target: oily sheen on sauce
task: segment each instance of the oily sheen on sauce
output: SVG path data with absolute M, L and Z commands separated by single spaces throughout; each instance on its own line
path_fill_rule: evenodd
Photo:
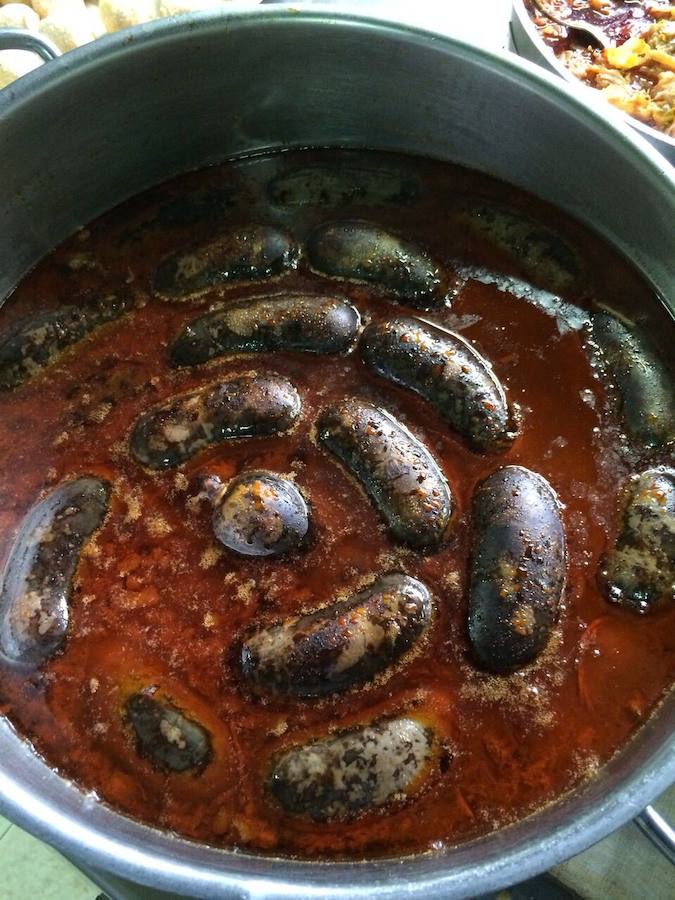
M 323 150 L 260 156 L 181 177 L 121 206 L 71 237 L 22 282 L 0 311 L 0 553 L 4 562 L 0 620 L 0 710 L 57 770 L 130 816 L 209 844 L 310 858 L 356 858 L 417 852 L 463 841 L 524 817 L 596 772 L 641 726 L 675 678 L 674 598 L 632 587 L 628 600 L 607 583 L 634 544 L 613 553 L 632 476 L 657 469 L 639 515 L 670 480 L 672 417 L 662 379 L 672 377 L 657 347 L 660 427 L 631 433 L 616 389 L 590 323 L 600 309 L 630 325 L 630 309 L 652 309 L 651 331 L 672 347 L 673 325 L 629 266 L 591 234 L 545 205 L 501 183 L 449 165 L 397 156 Z M 17 661 L 7 650 L 18 627 L 27 642 L 51 635 L 45 577 L 19 582 L 7 574 L 54 563 L 43 542 L 24 547 L 21 526 L 32 508 L 62 484 L 85 476 L 100 480 L 107 504 L 101 526 L 57 547 L 78 554 L 64 621 L 48 650 Z M 543 532 L 512 534 L 508 560 L 498 555 L 490 528 L 522 492 L 536 491 Z M 40 343 L 54 331 L 52 311 L 99 305 L 107 296 L 125 299 L 91 326 L 78 318 L 52 354 Z M 391 321 L 421 340 L 418 362 L 379 335 L 377 323 Z M 484 521 L 472 505 L 496 483 L 511 486 Z M 499 421 L 498 439 L 474 439 L 481 421 Z M 650 531 L 645 572 L 654 540 L 667 565 L 668 547 Z M 310 331 L 292 319 L 298 309 L 312 314 Z M 478 581 L 492 584 L 489 600 L 476 600 Z M 435 353 L 459 353 L 460 364 L 447 366 Z M 393 471 L 408 491 L 403 496 L 386 481 Z

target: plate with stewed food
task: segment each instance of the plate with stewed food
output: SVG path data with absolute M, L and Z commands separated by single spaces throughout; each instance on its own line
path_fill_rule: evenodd
M 648 721 L 675 678 L 675 397 L 667 345 L 626 312 L 654 301 L 634 268 L 596 236 L 543 202 L 490 177 L 442 162 L 368 151 L 299 150 L 254 156 L 181 176 L 119 206 L 66 240 L 25 277 L 0 310 L 0 556 L 0 710 L 54 769 L 127 816 L 209 845 L 308 859 L 349 859 L 418 853 L 462 843 L 519 820 L 590 778 Z
M 555 71 L 566 79 L 583 84 L 626 116 L 631 124 L 654 144 L 671 162 L 675 162 L 675 5 L 663 1 L 635 0 L 514 0 L 512 19 L 513 40 L 518 53 Z

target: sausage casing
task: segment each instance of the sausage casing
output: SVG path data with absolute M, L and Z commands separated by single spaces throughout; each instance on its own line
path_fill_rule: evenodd
M 255 688 L 277 693 L 306 697 L 322 696 L 368 682 L 377 674 L 395 663 L 425 632 L 432 614 L 432 601 L 428 590 L 421 582 L 407 575 L 396 573 L 381 577 L 368 587 L 350 598 L 270 627 L 259 629 L 242 644 L 241 667 L 244 678 Z
M 0 339 L 0 390 L 7 390 L 17 386 L 54 361 L 62 351 L 78 342 L 103 324 L 116 320 L 131 308 L 132 302 L 129 296 L 112 295 L 92 304 L 78 306 L 70 305 L 46 312 L 38 313 L 20 321 Z
M 459 335 L 415 318 L 402 316 L 370 324 L 363 333 L 360 345 L 362 357 L 369 368 L 381 376 L 420 395 L 431 404 L 441 417 L 446 421 L 477 450 L 499 450 L 514 437 L 505 392 L 488 362 Z
M 412 306 L 423 309 L 444 306 L 448 297 L 448 278 L 442 267 L 417 245 L 370 223 L 356 220 L 348 220 L 321 225 L 310 237 L 307 246 L 308 258 L 313 269 L 322 275 L 371 284 Z
M 171 703 L 141 691 L 128 698 L 125 707 L 126 716 L 134 735 L 137 752 L 156 768 L 166 772 L 201 771 L 212 759 L 211 741 L 208 733 L 200 724 L 186 716 Z
M 307 534 L 309 527 L 309 513 L 304 497 L 291 480 L 271 472 L 255 470 L 243 473 L 233 479 L 224 487 L 220 487 L 217 479 L 209 478 L 207 488 L 212 495 L 212 501 L 214 505 L 213 526 L 216 537 L 229 549 L 243 555 L 261 557 L 284 554 L 299 546 Z
M 592 337 L 601 349 L 606 366 L 617 391 L 621 416 L 629 437 L 641 447 L 660 448 L 675 443 L 675 381 L 648 342 L 644 335 L 627 327 L 609 313 L 598 313 L 592 319 Z
M 396 718 L 378 722 L 289 750 L 278 759 L 271 774 L 270 787 L 275 799 L 287 813 L 311 817 L 316 821 L 349 820 L 360 814 L 370 812 L 389 805 L 403 802 L 420 788 L 431 771 L 436 753 L 434 733 L 413 718 Z
M 663 466 L 646 471 L 630 480 L 624 493 L 622 523 L 615 545 L 606 556 L 601 573 L 601 583 L 610 600 L 641 612 L 646 612 L 675 598 L 675 470 Z
M 290 236 L 275 227 L 264 225 L 243 226 L 207 242 L 169 256 L 160 263 L 155 274 L 153 285 L 155 292 L 164 299 L 183 301 L 195 298 L 210 290 L 232 282 L 261 280 L 285 272 L 295 265 L 296 257 Z
M 314 206 L 332 208 L 356 204 L 369 207 L 394 206 L 398 208 L 413 205 L 418 198 L 420 191 L 419 184 L 414 178 L 394 170 L 349 166 L 331 167 L 317 166 L 295 169 L 276 178 L 268 185 L 268 193 L 273 203 L 287 207 Z
M 286 350 L 323 354 L 339 353 L 348 350 L 359 332 L 360 316 L 355 307 L 343 298 L 325 295 L 286 294 L 277 296 L 253 298 L 214 310 L 188 324 L 173 343 L 171 350 L 172 363 L 181 366 L 198 364 L 230 352 L 248 352 Z
M 29 510 L 16 536 L 5 567 L 0 594 L 0 649 L 5 658 L 16 664 L 29 667 L 37 666 L 54 654 L 64 641 L 69 621 L 69 601 L 72 582 L 84 543 L 102 523 L 107 511 L 109 486 L 98 478 L 85 476 L 60 485 Z
M 571 245 L 560 233 L 516 208 L 483 199 L 477 199 L 461 202 L 453 215 L 462 229 L 485 239 L 517 264 L 534 283 L 556 293 L 567 290 L 577 283 L 583 271 L 583 263 L 577 248 Z
M 284 432 L 292 426 L 300 413 L 301 401 L 295 388 L 285 377 L 272 373 L 246 373 L 241 375 L 233 375 L 194 391 L 172 397 L 161 405 L 141 415 L 132 431 L 130 445 L 133 454 L 139 462 L 151 469 L 169 468 L 180 464 L 205 447 L 226 439 L 261 436 Z
M 390 531 L 396 538 L 417 548 L 426 549 L 437 547 L 445 537 L 452 512 L 452 499 L 449 486 L 439 466 L 426 447 L 389 413 L 364 400 L 353 397 L 323 411 L 317 423 L 317 439 L 346 466 L 361 484 Z
M 557 496 L 543 477 L 520 466 L 507 466 L 493 473 L 479 487 L 473 500 L 473 546 L 471 555 L 468 630 L 474 656 L 481 667 L 496 672 L 505 672 L 519 668 L 532 661 L 545 647 L 558 614 L 566 576 L 566 542 Z

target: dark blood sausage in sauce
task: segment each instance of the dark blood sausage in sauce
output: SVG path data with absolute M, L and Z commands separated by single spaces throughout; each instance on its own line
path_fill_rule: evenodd
M 19 321 L 0 340 L 0 390 L 7 390 L 16 387 L 54 361 L 62 351 L 81 340 L 101 325 L 119 318 L 131 308 L 132 302 L 128 296 L 111 295 L 95 303 L 63 306 L 48 312 L 37 313 Z
M 432 601 L 428 589 L 419 580 L 397 573 L 384 576 L 352 597 L 312 612 L 257 631 L 242 644 L 241 667 L 244 678 L 257 689 L 305 697 L 323 696 L 363 684 L 398 660 L 426 630 L 432 614 Z
M 656 448 L 675 442 L 675 381 L 651 347 L 645 336 L 623 324 L 610 314 L 598 313 L 592 319 L 592 337 L 600 349 L 610 377 L 614 384 L 618 394 L 622 418 L 630 438 L 640 445 Z
M 84 543 L 101 524 L 107 511 L 109 491 L 108 485 L 99 479 L 86 476 L 61 484 L 29 510 L 21 525 L 10 552 L 3 576 L 0 597 L 0 649 L 5 658 L 13 663 L 32 667 L 40 664 L 54 654 L 64 641 L 69 621 L 69 600 L 72 582 Z
M 264 225 L 251 225 L 238 228 L 222 236 L 172 255 L 163 260 L 158 267 L 154 279 L 153 287 L 157 294 L 169 300 L 188 300 L 230 282 L 255 281 L 281 274 L 295 265 L 295 254 L 291 239 L 287 234 L 273 227 Z
M 152 696 L 144 691 L 130 696 L 125 705 L 125 714 L 133 732 L 138 753 L 155 767 L 163 771 L 177 773 L 202 770 L 212 759 L 211 741 L 209 735 L 201 725 L 187 717 L 169 702 Z
M 268 194 L 273 203 L 289 207 L 316 206 L 331 208 L 354 203 L 370 207 L 389 206 L 412 206 L 418 198 L 420 191 L 419 184 L 414 178 L 395 171 L 350 167 L 330 168 L 323 165 L 293 170 L 274 179 L 268 186 Z
M 431 403 L 437 413 L 476 450 L 500 450 L 516 435 L 511 429 L 510 414 L 504 390 L 488 362 L 459 335 L 416 318 L 403 316 L 370 324 L 363 333 L 360 345 L 362 357 L 369 368 L 379 375 L 418 394 Z
M 141 416 L 134 427 L 130 440 L 131 450 L 138 461 L 152 469 L 169 468 L 180 464 L 208 445 L 230 438 L 251 437 L 282 433 L 291 427 L 300 413 L 301 401 L 295 388 L 285 377 L 272 373 L 247 373 L 239 375 L 232 375 L 188 393 L 175 396 Z
M 323 354 L 338 353 L 349 349 L 358 334 L 361 318 L 355 307 L 343 298 L 324 295 L 284 294 L 275 296 L 252 298 L 214 310 L 188 324 L 173 343 L 171 350 L 171 361 L 178 366 L 194 365 L 231 352 L 253 352 L 283 350 L 291 350 Z
M 445 538 L 452 511 L 452 499 L 449 486 L 438 464 L 423 444 L 389 413 L 364 400 L 353 397 L 323 411 L 317 422 L 318 441 L 340 460 L 362 485 L 390 531 L 396 538 L 417 548 L 428 549 L 438 547 Z
M 608 599 L 644 613 L 663 603 L 675 600 L 675 469 L 659 467 L 641 473 L 629 482 L 624 493 L 622 523 L 616 543 L 607 555 L 601 573 L 601 581 Z
M 449 294 L 449 278 L 440 265 L 418 246 L 376 225 L 356 220 L 330 223 L 321 226 L 310 236 L 307 246 L 308 258 L 313 269 L 322 275 L 372 284 L 412 306 L 424 309 L 444 306 Z
M 412 718 L 397 718 L 378 722 L 289 750 L 280 757 L 274 766 L 270 782 L 271 791 L 284 810 L 291 814 L 308 816 L 316 821 L 347 820 L 394 803 L 400 804 L 419 789 L 432 768 L 435 755 L 435 742 L 433 732 Z
M 176 196 L 160 204 L 150 216 L 125 230 L 120 237 L 121 245 L 133 243 L 154 232 L 164 232 L 180 228 L 186 228 L 205 222 L 217 222 L 223 219 L 237 203 L 238 198 L 232 188 L 211 186 L 207 189 L 199 189 Z
M 533 219 L 521 210 L 484 200 L 462 202 L 454 214 L 463 228 L 467 228 L 470 232 L 484 237 L 497 248 L 506 254 L 536 283 L 555 293 L 571 288 L 578 280 L 583 268 L 579 253 L 557 232 Z
M 294 483 L 289 479 L 270 472 L 256 470 L 244 473 L 234 478 L 225 487 L 217 477 L 209 477 L 206 482 L 206 488 L 214 507 L 212 520 L 214 532 L 218 540 L 228 548 L 243 555 L 260 557 L 284 554 L 299 546 L 307 534 L 309 527 L 309 512 L 304 498 Z
M 553 490 L 543 477 L 521 466 L 507 466 L 493 473 L 479 487 L 473 500 L 473 545 L 471 557 L 468 632 L 475 657 L 482 668 L 501 673 L 519 668 L 534 660 L 547 644 L 551 629 L 557 618 L 566 576 L 566 544 L 558 500 Z

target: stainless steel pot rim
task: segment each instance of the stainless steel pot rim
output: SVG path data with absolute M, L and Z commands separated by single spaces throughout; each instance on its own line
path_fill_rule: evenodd
M 0 769 L 0 804 L 13 820 L 75 858 L 87 847 L 88 863 L 147 885 L 207 897 L 298 897 L 337 898 L 454 897 L 470 895 L 479 874 L 479 865 L 463 863 L 463 847 L 417 857 L 349 863 L 310 863 L 222 851 L 173 837 L 167 857 L 167 834 L 125 818 L 91 798 L 82 797 L 82 808 L 91 807 L 92 817 L 83 819 L 31 792 L 40 782 L 58 777 L 36 758 L 31 769 L 31 790 Z M 28 103 L 37 87 L 46 92 L 64 90 L 71 78 L 86 77 L 87 66 L 113 60 L 118 54 L 137 53 L 150 43 L 190 40 L 225 29 L 244 28 L 263 22 L 298 28 L 317 22 L 343 28 L 377 29 L 404 38 L 409 43 L 434 41 L 437 49 L 451 48 L 454 55 L 470 55 L 499 70 L 502 77 L 537 85 L 538 90 L 556 98 L 579 116 L 593 120 L 608 139 L 619 142 L 623 155 L 647 169 L 655 188 L 665 192 L 664 200 L 675 209 L 675 173 L 655 150 L 625 125 L 620 114 L 607 114 L 604 102 L 590 103 L 581 87 L 567 85 L 534 65 L 503 54 L 491 53 L 405 23 L 393 22 L 347 9 L 258 7 L 254 9 L 233 4 L 226 14 L 205 12 L 178 21 L 166 20 L 108 37 L 71 53 L 24 78 L 0 96 L 0 121 L 17 104 Z M 586 807 L 574 822 L 556 822 L 553 806 L 536 814 L 546 836 L 517 842 L 518 824 L 504 830 L 480 863 L 480 888 L 484 891 L 524 879 L 589 846 L 631 818 L 671 783 L 675 774 L 675 736 L 635 766 L 628 779 L 621 779 L 621 805 L 608 796 L 595 796 L 589 789 Z M 0 722 L 0 745 L 16 738 L 7 722 Z M 122 837 L 112 837 L 105 823 L 115 823 Z M 440 869 L 443 860 L 453 863 L 447 870 Z M 75 789 L 63 783 L 63 793 Z
M 313 897 L 329 900 L 415 898 L 459 898 L 473 895 L 472 884 L 479 878 L 478 866 L 462 866 L 462 853 L 490 838 L 414 857 L 357 862 L 319 863 L 225 851 L 188 841 L 123 817 L 88 795 L 83 805 L 97 806 L 102 818 L 124 823 L 124 840 L 110 838 L 103 827 L 93 827 L 61 811 L 55 804 L 38 799 L 0 772 L 0 804 L 5 813 L 18 824 L 73 858 L 136 882 L 204 898 L 236 897 L 255 898 Z M 575 822 L 547 830 L 544 842 L 537 836 L 514 849 L 507 847 L 516 825 L 502 830 L 505 848 L 485 855 L 480 865 L 480 886 L 482 893 L 529 878 L 592 845 L 636 815 L 647 802 L 670 786 L 675 768 L 675 744 L 672 740 L 635 771 L 624 788 L 621 806 L 606 798 L 590 805 Z M 452 869 L 439 873 L 439 862 L 452 861 Z M 553 805 L 534 815 L 546 818 Z M 81 856 L 81 846 L 89 848 L 87 858 Z M 0 732 L 9 730 L 7 723 L 0 723 Z M 167 837 L 170 841 L 171 857 L 167 857 Z
M 582 83 L 558 59 L 545 44 L 541 38 L 524 4 L 524 0 L 513 0 L 513 13 L 517 18 L 521 27 L 525 31 L 532 43 L 536 44 L 541 53 L 546 59 L 546 64 L 569 84 L 578 85 Z M 658 146 L 663 144 L 663 152 L 675 153 L 675 138 L 667 135 L 629 115 L 612 107 L 607 101 L 602 101 L 614 112 L 618 112 L 623 121 Z M 591 87 L 580 85 L 589 91 L 593 91 Z

